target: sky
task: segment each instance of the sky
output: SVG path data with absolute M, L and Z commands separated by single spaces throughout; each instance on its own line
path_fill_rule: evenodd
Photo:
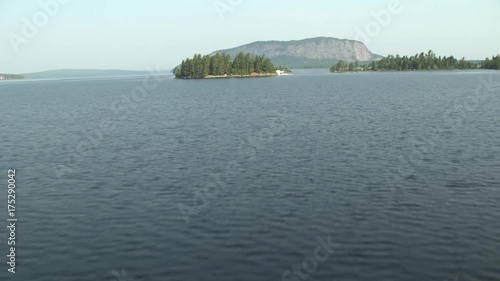
M 288 0 L 196 0 L 175 1 L 162 0 L 0 0 L 0 73 L 23 73 L 55 69 L 126 69 L 130 70 L 171 69 L 183 59 L 196 53 L 207 54 L 216 50 L 230 48 L 256 41 L 271 40 L 295 40 L 322 36 L 360 40 L 374 53 L 384 55 L 392 54 L 411 55 L 432 49 L 438 55 L 452 55 L 458 58 L 483 59 L 500 53 L 500 0 L 351 0 L 310 0 L 306 1 Z

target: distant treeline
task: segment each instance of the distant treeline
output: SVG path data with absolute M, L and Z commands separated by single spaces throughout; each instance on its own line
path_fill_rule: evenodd
M 191 79 L 196 79 L 203 78 L 208 76 L 241 75 L 245 76 L 253 73 L 262 74 L 275 74 L 277 69 L 273 64 L 270 59 L 263 56 L 246 53 L 238 53 L 233 60 L 229 54 L 222 54 L 216 53 L 214 56 L 195 54 L 192 59 L 188 58 L 182 61 L 180 66 L 176 67 L 173 71 L 176 78 Z
M 17 79 L 23 79 L 24 77 L 25 76 L 14 74 L 1 74 L 0 72 L 0 80 Z
M 342 60 L 330 68 L 330 72 L 363 71 L 395 71 L 418 70 L 442 70 L 465 69 L 474 69 L 478 68 L 495 69 L 500 69 L 500 61 L 499 56 L 493 57 L 491 60 L 487 58 L 486 60 L 480 63 L 475 63 L 465 60 L 465 58 L 458 60 L 452 56 L 448 57 L 444 56 L 437 57 L 431 49 L 427 54 L 422 53 L 407 57 L 409 56 L 390 55 L 379 60 L 366 64 L 360 64 L 358 61 L 349 63 Z
M 500 69 L 500 55 L 496 55 L 498 56 L 492 56 L 492 58 L 491 59 L 487 58 L 481 63 L 481 68 L 486 69 Z

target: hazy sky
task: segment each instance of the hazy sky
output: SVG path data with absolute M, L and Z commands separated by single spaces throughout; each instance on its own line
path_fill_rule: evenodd
M 155 0 L 0 0 L 0 73 L 20 73 L 52 69 L 71 68 L 127 69 L 142 70 L 159 65 L 162 69 L 172 68 L 184 58 L 196 53 L 206 54 L 218 49 L 229 48 L 259 40 L 289 40 L 323 36 L 362 40 L 372 52 L 383 55 L 399 53 L 410 55 L 431 49 L 438 55 L 453 55 L 460 58 L 479 59 L 500 53 L 500 0 L 424 0 L 420 1 L 394 0 L 353 1 L 315 0 L 304 1 L 284 0 L 189 0 L 182 1 Z M 377 24 L 376 13 L 383 15 Z M 364 31 L 365 36 L 359 36 L 359 30 Z M 391 5 L 396 5 L 394 9 L 387 9 Z M 45 2 L 49 8 L 43 8 Z

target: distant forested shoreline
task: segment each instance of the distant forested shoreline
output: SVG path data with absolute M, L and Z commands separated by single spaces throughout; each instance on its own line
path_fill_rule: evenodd
M 0 80 L 4 80 L 19 79 L 24 79 L 24 76 L 16 74 L 1 74 L 0 72 Z
M 373 61 L 369 63 L 359 63 L 358 61 L 349 63 L 345 61 L 341 60 L 330 68 L 330 72 L 334 72 L 338 73 L 345 72 L 368 71 L 388 71 L 431 70 L 444 70 L 467 69 L 500 69 L 500 55 L 494 56 L 491 59 L 487 58 L 484 61 L 474 62 L 469 61 L 464 58 L 459 60 L 452 56 L 448 57 L 444 56 L 436 56 L 432 50 L 429 50 L 426 54 L 422 53 L 411 56 L 389 55 L 377 61 Z
M 222 53 L 223 54 L 217 53 L 213 55 L 205 55 L 195 54 L 192 58 L 188 58 L 182 61 L 179 67 L 174 68 L 173 72 L 176 78 L 183 79 L 221 78 L 226 77 L 248 77 L 271 76 L 277 75 L 276 70 L 287 70 L 282 67 L 276 67 L 271 61 L 271 60 L 263 55 L 253 55 L 249 53 L 244 53 L 240 52 L 232 59 L 231 55 Z
M 500 55 L 496 55 L 498 56 L 492 56 L 492 58 L 491 59 L 487 58 L 483 61 L 482 60 L 481 68 L 484 69 L 500 69 Z

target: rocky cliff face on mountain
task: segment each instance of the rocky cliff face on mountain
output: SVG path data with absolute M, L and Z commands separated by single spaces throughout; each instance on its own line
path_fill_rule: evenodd
M 322 37 L 308 39 L 288 41 L 259 41 L 230 49 L 220 50 L 213 53 L 227 53 L 233 56 L 240 52 L 262 55 L 269 57 L 276 65 L 285 65 L 291 68 L 324 67 L 329 67 L 340 60 L 351 61 L 368 61 L 380 59 L 382 57 L 371 53 L 365 45 L 361 42 L 352 40 Z

